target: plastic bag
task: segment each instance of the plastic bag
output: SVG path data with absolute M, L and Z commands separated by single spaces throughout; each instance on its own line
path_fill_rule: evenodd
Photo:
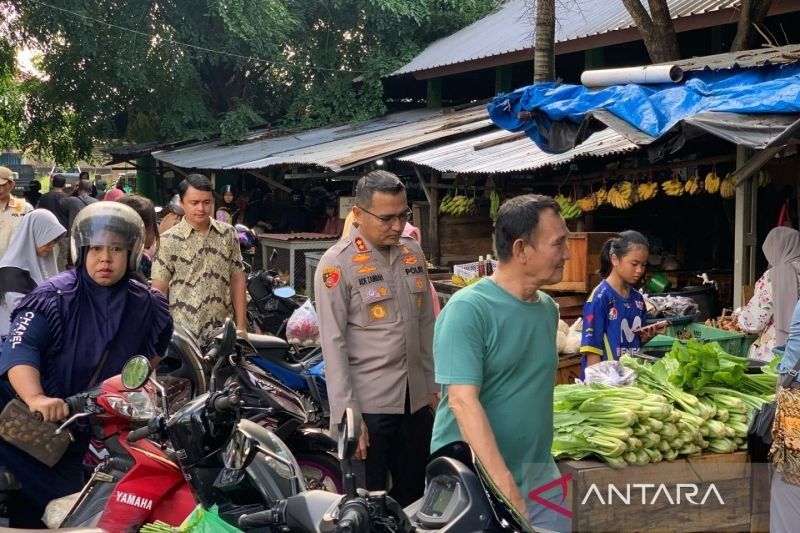
M 667 296 L 651 296 L 647 297 L 648 307 L 648 318 L 662 318 L 679 317 L 692 315 L 698 311 L 698 304 L 692 298 L 686 297 L 669 295 Z
M 301 346 L 315 346 L 319 344 L 319 330 L 317 322 L 317 316 L 314 308 L 310 301 L 306 301 L 304 304 L 293 312 L 287 323 L 286 330 L 286 336 L 289 343 Z
M 42 520 L 49 529 L 57 529 L 69 512 L 74 506 L 82 492 L 75 493 L 52 500 L 47 504 Z
M 635 374 L 634 370 L 621 365 L 616 361 L 603 361 L 597 364 L 589 366 L 585 369 L 585 378 L 582 382 L 583 384 L 600 383 L 611 386 L 625 386 L 632 385 L 635 378 Z
M 564 344 L 561 353 L 568 354 L 576 354 L 580 352 L 582 325 L 582 319 L 578 318 L 573 324 L 573 325 L 569 327 L 564 339 Z
M 178 527 L 173 527 L 161 521 L 157 521 L 153 523 L 145 524 L 139 531 L 143 533 L 243 533 L 241 530 L 227 523 L 219 517 L 216 504 L 207 510 L 203 509 L 199 504 Z

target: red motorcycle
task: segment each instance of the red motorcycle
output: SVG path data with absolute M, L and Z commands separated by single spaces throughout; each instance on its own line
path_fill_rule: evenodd
M 146 430 L 146 424 L 157 415 L 154 387 L 161 387 L 153 380 L 149 380 L 150 368 L 145 358 L 135 357 L 126 364 L 121 375 L 108 378 L 95 390 L 73 396 L 66 400 L 73 416 L 61 426 L 60 431 L 82 418 L 90 417 L 93 432 L 109 452 L 110 458 L 99 465 L 67 514 L 61 522 L 59 527 L 98 527 L 113 532 L 137 531 L 143 524 L 159 520 L 172 525 L 179 525 L 196 506 L 196 501 L 180 467 L 167 450 L 147 440 L 128 442 L 132 432 Z
M 134 357 L 123 368 L 122 376 L 108 379 L 95 391 L 77 395 L 66 400 L 74 414 L 62 427 L 68 426 L 78 418 L 89 416 L 110 455 L 96 470 L 65 518 L 56 525 L 63 527 L 101 527 L 112 533 L 138 530 L 146 523 L 159 521 L 178 526 L 198 503 L 207 508 L 216 505 L 222 518 L 234 525 L 240 516 L 272 505 L 305 489 L 300 469 L 286 443 L 279 439 L 280 433 L 305 422 L 307 413 L 303 401 L 269 376 L 256 377 L 250 373 L 236 344 L 236 333 L 232 321 L 228 321 L 214 354 L 219 354 L 212 372 L 212 382 L 223 384 L 191 400 L 170 416 L 163 385 L 150 378 L 151 370 L 148 360 L 141 356 Z M 245 418 L 255 414 L 275 422 L 276 433 Z M 162 398 L 162 412 L 156 415 L 153 386 L 157 388 Z

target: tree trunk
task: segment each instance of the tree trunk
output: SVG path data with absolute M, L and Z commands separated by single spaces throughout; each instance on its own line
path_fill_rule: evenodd
M 644 7 L 639 0 L 621 0 L 632 17 L 640 33 L 652 62 L 657 63 L 679 60 L 681 58 L 673 23 L 669 11 L 667 0 L 648 0 L 650 14 Z
M 759 35 L 755 28 L 757 25 L 761 25 L 766 17 L 773 0 L 741 0 L 741 11 L 737 26 L 737 32 L 731 47 L 731 52 L 735 52 L 755 48 Z
M 533 83 L 539 83 L 555 80 L 555 0 L 536 0 L 535 33 L 534 68 L 534 74 Z

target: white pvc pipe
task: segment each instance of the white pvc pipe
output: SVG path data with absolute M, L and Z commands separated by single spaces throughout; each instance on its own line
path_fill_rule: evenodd
M 657 65 L 650 66 L 584 71 L 581 77 L 581 83 L 588 87 L 603 87 L 615 85 L 634 84 L 678 83 L 683 79 L 683 72 L 681 68 L 675 65 Z

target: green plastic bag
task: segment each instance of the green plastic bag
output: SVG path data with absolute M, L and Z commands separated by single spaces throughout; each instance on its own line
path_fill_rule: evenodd
M 241 530 L 229 524 L 220 518 L 218 514 L 218 510 L 216 504 L 207 510 L 198 505 L 178 527 L 173 527 L 160 521 L 143 526 L 140 530 L 141 533 L 243 533 Z

